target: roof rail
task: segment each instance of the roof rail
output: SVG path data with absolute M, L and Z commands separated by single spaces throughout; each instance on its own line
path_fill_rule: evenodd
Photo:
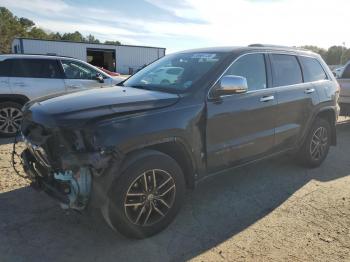
M 296 49 L 296 47 L 285 46 L 279 45 L 266 44 L 262 44 L 256 43 L 258 44 L 251 44 L 247 46 L 250 47 L 268 47 L 279 48 L 283 48 Z

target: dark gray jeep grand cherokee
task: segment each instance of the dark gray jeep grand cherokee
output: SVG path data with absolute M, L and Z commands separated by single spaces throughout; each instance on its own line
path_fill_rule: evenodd
M 88 207 L 98 207 L 109 225 L 129 237 L 141 238 L 150 236 L 162 230 L 174 219 L 183 202 L 186 188 L 193 188 L 197 182 L 207 176 L 274 155 L 287 152 L 296 154 L 303 164 L 310 167 L 318 167 L 327 155 L 330 145 L 336 145 L 336 132 L 335 125 L 339 109 L 337 103 L 339 91 L 338 85 L 332 74 L 320 56 L 310 52 L 296 49 L 259 45 L 246 47 L 212 48 L 191 50 L 168 55 L 146 67 L 116 87 L 85 91 L 32 101 L 25 105 L 21 132 L 28 148 L 22 154 L 24 169 L 35 185 L 60 201 L 63 207 L 82 210 Z

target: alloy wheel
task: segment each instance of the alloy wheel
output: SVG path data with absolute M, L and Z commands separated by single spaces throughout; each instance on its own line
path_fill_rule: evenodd
M 312 158 L 317 161 L 321 159 L 325 154 L 327 149 L 328 143 L 328 136 L 327 129 L 324 127 L 320 127 L 316 129 L 312 137 L 310 147 L 310 153 Z
M 130 222 L 133 224 L 141 226 L 150 226 L 156 224 L 164 218 L 172 207 L 174 203 L 176 191 L 175 181 L 169 173 L 163 170 L 157 169 L 153 169 L 145 172 L 138 176 L 131 184 L 125 197 L 124 205 L 125 213 Z
M 22 119 L 23 116 L 21 110 L 17 108 L 13 107 L 5 107 L 0 109 L 0 132 L 7 134 L 15 134 L 18 130 L 20 126 Z

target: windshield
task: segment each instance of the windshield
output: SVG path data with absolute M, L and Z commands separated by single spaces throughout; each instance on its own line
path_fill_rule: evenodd
M 187 90 L 195 84 L 199 80 L 210 70 L 221 61 L 224 55 L 223 53 L 201 52 L 194 52 L 190 53 L 181 53 L 168 55 L 151 64 L 132 76 L 122 84 L 126 86 L 156 90 L 174 92 L 183 92 Z

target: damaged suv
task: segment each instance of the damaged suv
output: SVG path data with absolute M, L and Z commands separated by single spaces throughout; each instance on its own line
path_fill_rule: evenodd
M 197 182 L 207 176 L 274 155 L 287 152 L 296 154 L 305 166 L 318 167 L 326 157 L 330 146 L 336 144 L 336 131 L 335 126 L 339 109 L 337 104 L 339 88 L 335 78 L 319 55 L 298 49 L 258 45 L 248 47 L 196 49 L 177 53 L 166 56 L 146 67 L 115 88 L 92 90 L 32 101 L 26 104 L 23 109 L 22 135 L 27 147 L 22 154 L 23 165 L 34 186 L 43 190 L 60 201 L 62 207 L 82 210 L 91 207 L 99 207 L 108 225 L 129 237 L 141 238 L 150 236 L 164 229 L 176 216 L 184 199 L 186 188 L 193 188 Z M 157 72 L 163 68 L 181 68 L 174 74 L 161 74 L 165 79 L 158 80 Z

